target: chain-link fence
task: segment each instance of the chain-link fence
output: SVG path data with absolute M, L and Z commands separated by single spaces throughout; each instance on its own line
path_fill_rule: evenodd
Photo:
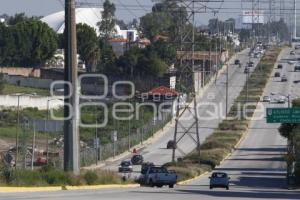
M 17 145 L 12 147 L 3 153 L 3 157 L 5 157 L 7 162 L 12 166 L 16 164 L 18 168 L 26 168 L 28 169 L 44 165 L 50 162 L 58 168 L 63 168 L 63 121 L 45 120 L 23 120 L 20 124 L 18 135 Z M 90 141 L 80 141 L 80 156 L 81 166 L 88 166 L 115 156 L 127 151 L 137 144 L 142 144 L 144 141 L 153 136 L 153 134 L 164 127 L 172 118 L 172 114 L 167 112 L 161 114 L 161 119 L 153 118 L 146 124 L 137 128 L 128 129 L 126 136 L 122 133 L 119 139 L 113 139 L 108 142 L 102 141 L 98 138 L 90 138 Z
M 131 149 L 134 145 L 141 144 L 146 140 L 154 135 L 154 133 L 162 129 L 172 119 L 172 115 L 169 113 L 163 113 L 161 119 L 153 119 L 146 124 L 139 128 L 129 132 L 127 136 L 120 139 L 116 141 L 105 144 L 101 144 L 101 141 L 98 145 L 96 141 L 94 144 L 94 148 L 81 148 L 81 166 L 88 166 L 97 163 L 98 161 L 102 161 L 111 157 L 113 157 Z

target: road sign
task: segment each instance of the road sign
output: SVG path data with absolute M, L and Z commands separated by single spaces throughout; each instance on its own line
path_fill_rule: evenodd
M 267 108 L 267 123 L 300 123 L 300 108 Z
M 115 129 L 111 134 L 111 141 L 113 142 L 117 142 L 118 139 L 117 132 Z

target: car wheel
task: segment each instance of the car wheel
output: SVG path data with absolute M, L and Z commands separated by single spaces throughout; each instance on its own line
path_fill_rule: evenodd
M 211 187 L 210 185 L 210 189 L 213 189 L 212 185 Z
M 226 190 L 229 190 L 229 186 L 228 187 L 227 185 Z
M 152 180 L 150 180 L 149 183 L 150 187 L 154 187 L 155 186 Z
M 157 186 L 158 188 L 162 188 L 164 186 L 162 184 L 158 184 Z
M 169 187 L 170 188 L 174 188 L 174 184 L 170 184 Z

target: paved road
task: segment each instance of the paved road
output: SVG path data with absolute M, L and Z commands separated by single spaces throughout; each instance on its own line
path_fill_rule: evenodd
M 203 177 L 185 186 L 178 186 L 174 189 L 164 188 L 143 188 L 95 190 L 91 191 L 67 191 L 44 193 L 16 194 L 0 194 L 0 199 L 11 200 L 27 199 L 58 200 L 81 200 L 85 199 L 96 200 L 122 200 L 151 200 L 155 199 L 176 200 L 206 200 L 241 199 L 245 200 L 260 199 L 265 200 L 267 199 L 280 200 L 300 199 L 300 191 L 292 191 L 286 190 L 285 177 L 285 163 L 282 157 L 286 150 L 286 140 L 281 137 L 278 132 L 278 124 L 266 124 L 265 118 L 258 120 L 253 120 L 248 134 L 233 155 L 220 166 L 216 170 L 228 172 L 232 178 L 229 192 L 223 189 L 208 190 L 208 177 Z M 269 82 L 264 94 L 277 93 L 288 94 L 291 92 L 299 92 L 299 89 L 294 85 L 293 80 L 300 79 L 300 73 L 291 72 L 292 67 L 284 63 L 284 69 L 280 70 L 286 74 L 289 80 L 288 82 L 279 82 L 279 79 L 272 77 Z M 265 107 L 278 107 L 287 106 L 287 104 L 283 105 L 264 103 Z M 288 49 L 283 53 L 283 57 L 287 57 Z M 257 117 L 261 114 L 256 111 L 255 116 Z M 275 68 L 274 72 L 279 70 Z
M 225 96 L 226 74 L 224 71 L 219 77 L 216 82 L 209 86 L 207 90 L 204 93 L 203 97 L 197 99 L 202 104 L 198 106 L 198 113 L 200 117 L 199 123 L 200 141 L 204 141 L 207 136 L 209 136 L 222 120 L 225 116 Z M 166 149 L 167 141 L 173 140 L 174 130 L 174 124 L 161 137 L 156 139 L 153 143 L 145 148 L 140 152 L 143 156 L 145 161 L 152 162 L 157 165 L 161 165 L 171 161 L 172 149 Z M 233 64 L 234 60 L 233 58 L 229 63 L 229 96 L 228 105 L 230 106 L 234 101 L 234 100 L 239 94 L 246 82 L 246 74 L 244 74 L 244 67 L 249 60 L 248 54 L 250 49 L 247 49 L 237 55 L 237 57 L 241 62 L 243 67 L 239 68 L 238 66 Z M 196 145 L 192 138 L 186 136 L 179 142 L 178 146 L 181 151 L 176 151 L 176 158 L 181 157 L 195 149 Z M 193 121 L 191 118 L 192 116 L 189 111 L 185 111 L 180 121 L 185 127 L 189 127 Z M 116 170 L 121 161 L 120 160 L 107 164 L 106 168 L 112 170 Z M 207 119 L 209 111 L 216 111 L 220 113 L 211 120 Z M 256 65 L 251 69 L 251 73 L 256 66 L 259 60 L 257 59 L 252 59 Z M 208 102 L 215 105 L 215 106 L 202 105 Z M 135 167 L 134 170 L 139 171 L 141 167 Z M 128 157 L 122 159 L 130 159 Z M 183 129 L 178 131 L 183 131 Z M 180 137 L 180 133 L 178 137 Z

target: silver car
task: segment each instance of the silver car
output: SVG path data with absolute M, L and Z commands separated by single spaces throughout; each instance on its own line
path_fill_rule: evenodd
M 215 187 L 220 188 L 226 188 L 226 190 L 229 190 L 229 182 L 230 178 L 226 173 L 222 172 L 216 172 L 212 173 L 211 177 L 209 177 L 210 181 L 210 189 L 217 188 Z

